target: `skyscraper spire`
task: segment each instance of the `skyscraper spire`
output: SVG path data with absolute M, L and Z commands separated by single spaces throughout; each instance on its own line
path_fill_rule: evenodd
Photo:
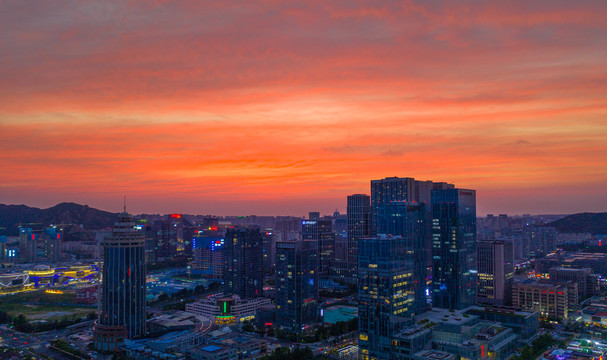
M 126 213 L 127 212 L 126 209 L 126 195 L 124 195 L 124 212 Z

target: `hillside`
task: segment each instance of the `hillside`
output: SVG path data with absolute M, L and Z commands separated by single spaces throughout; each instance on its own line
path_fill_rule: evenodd
M 607 234 L 607 213 L 577 213 L 579 214 L 574 214 L 555 221 L 549 224 L 549 226 L 554 226 L 559 232 L 570 233 L 590 233 L 595 235 L 598 234 Z
M 85 230 L 93 230 L 112 227 L 117 218 L 117 214 L 104 211 L 89 207 L 90 206 L 71 203 L 61 203 L 57 205 L 46 209 L 41 209 L 24 205 L 6 205 L 0 204 L 0 227 L 6 228 L 6 234 L 10 236 L 14 236 L 18 234 L 18 224 L 37 223 L 41 223 L 45 225 L 54 224 L 71 224 L 82 225 Z

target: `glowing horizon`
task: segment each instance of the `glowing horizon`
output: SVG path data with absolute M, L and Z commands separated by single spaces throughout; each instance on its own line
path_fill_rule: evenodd
M 477 190 L 477 213 L 539 214 L 607 211 L 607 25 L 603 20 L 607 4 L 589 1 L 485 2 L 432 3 L 411 1 L 373 5 L 348 1 L 289 3 L 271 1 L 235 3 L 192 2 L 154 4 L 78 2 L 74 4 L 7 2 L 0 5 L 0 41 L 3 64 L 0 68 L 0 203 L 48 207 L 67 200 L 110 211 L 120 211 L 124 193 L 129 197 L 129 210 L 135 213 L 178 213 L 232 215 L 305 215 L 308 211 L 345 212 L 346 195 L 369 192 L 369 180 L 395 176 L 454 183 L 457 187 Z

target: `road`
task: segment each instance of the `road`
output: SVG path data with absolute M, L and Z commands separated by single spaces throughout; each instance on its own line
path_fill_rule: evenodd
M 53 340 L 57 338 L 66 338 L 66 329 L 33 334 L 20 333 L 0 325 L 0 346 L 6 346 L 18 349 L 38 359 L 43 359 L 42 357 L 37 355 L 36 353 L 45 355 L 53 359 L 64 360 L 73 360 L 47 348 L 47 345 Z

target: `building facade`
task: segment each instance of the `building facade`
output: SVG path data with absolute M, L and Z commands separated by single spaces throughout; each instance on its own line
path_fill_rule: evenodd
M 358 250 L 358 269 L 359 273 L 358 284 L 358 301 L 359 342 L 360 356 L 362 360 L 377 359 L 390 359 L 390 354 L 393 350 L 392 338 L 405 326 L 411 322 L 411 317 L 414 313 L 415 288 L 413 275 L 415 266 L 413 257 L 409 252 L 414 250 L 414 241 L 410 237 L 392 236 L 380 234 L 375 237 L 359 239 Z
M 335 234 L 332 229 L 332 219 L 310 219 L 302 221 L 302 234 L 303 240 L 312 240 L 317 242 L 318 252 L 318 269 L 320 278 L 328 278 L 331 268 L 335 261 Z
M 513 307 L 519 309 L 527 311 L 537 311 L 541 317 L 561 320 L 569 318 L 570 312 L 574 311 L 577 305 L 577 296 L 578 294 L 577 283 L 571 282 L 554 283 L 549 281 L 537 280 L 527 280 L 520 282 L 514 282 L 512 289 Z
M 575 269 L 571 268 L 555 267 L 549 269 L 549 276 L 550 280 L 559 282 L 564 281 L 572 281 L 578 283 L 578 293 L 580 298 L 600 294 L 601 287 L 600 286 L 600 275 L 596 274 L 592 274 L 592 270 L 588 268 Z
M 111 237 L 104 239 L 102 244 L 104 256 L 101 300 L 99 316 L 94 329 L 94 347 L 101 351 L 111 351 L 117 348 L 125 339 L 136 339 L 146 335 L 146 288 L 145 247 L 145 237 L 135 229 L 135 224 L 126 211 L 120 214 L 112 233 Z
M 309 326 L 318 323 L 318 269 L 317 260 L 318 254 L 316 242 L 309 241 L 277 242 L 276 249 L 276 319 L 277 326 L 292 332 L 299 333 Z
M 185 310 L 191 313 L 204 316 L 219 324 L 223 324 L 233 322 L 241 322 L 247 320 L 254 320 L 258 308 L 271 305 L 271 300 L 266 298 L 242 299 L 236 295 L 229 297 L 220 297 L 204 298 L 192 303 L 186 304 Z
M 240 296 L 242 298 L 255 298 L 263 295 L 263 258 L 262 235 L 259 228 L 255 227 L 247 228 L 242 227 L 227 230 L 225 236 L 225 243 L 223 253 L 225 259 L 224 280 L 224 285 L 227 291 Z
M 225 239 L 215 227 L 215 230 L 209 229 L 200 231 L 192 240 L 192 245 L 193 259 L 191 263 L 192 268 L 200 272 L 207 277 L 214 279 L 222 279 L 224 275 L 225 262 L 224 255 L 224 251 Z
M 432 302 L 434 307 L 453 309 L 460 309 L 474 304 L 476 297 L 476 195 L 474 190 L 456 189 L 432 190 L 432 238 L 433 280 Z
M 407 239 L 406 243 L 408 247 L 406 255 L 407 259 L 407 263 L 413 262 L 414 266 L 411 275 L 410 288 L 415 293 L 413 308 L 413 313 L 419 314 L 427 310 L 428 306 L 426 293 L 427 289 L 426 252 L 426 203 L 422 203 L 401 201 L 393 201 L 378 206 L 378 234 L 383 234 L 403 237 Z
M 358 263 L 358 239 L 370 236 L 372 223 L 371 222 L 371 205 L 369 196 L 362 194 L 355 194 L 347 197 L 347 221 L 346 264 L 345 278 L 349 282 L 356 282 Z
M 481 304 L 494 305 L 507 305 L 511 304 L 512 283 L 514 276 L 514 262 L 513 245 L 511 241 L 503 240 L 493 240 L 489 241 L 477 241 L 478 282 L 477 297 L 477 302 Z

